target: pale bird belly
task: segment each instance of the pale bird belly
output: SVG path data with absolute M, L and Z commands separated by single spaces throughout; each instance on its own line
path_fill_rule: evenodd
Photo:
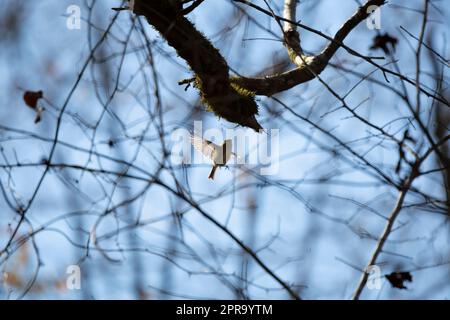
M 222 152 L 216 152 L 213 158 L 213 162 L 215 165 L 222 166 L 226 164 L 230 158 L 231 154 L 231 153 L 226 154 L 224 158 L 224 156 Z

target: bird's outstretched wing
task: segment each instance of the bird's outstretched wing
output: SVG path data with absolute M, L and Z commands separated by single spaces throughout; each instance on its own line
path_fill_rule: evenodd
M 191 142 L 195 149 L 211 160 L 213 160 L 215 155 L 221 147 L 208 140 L 204 139 L 202 139 L 198 136 L 192 135 L 191 138 Z

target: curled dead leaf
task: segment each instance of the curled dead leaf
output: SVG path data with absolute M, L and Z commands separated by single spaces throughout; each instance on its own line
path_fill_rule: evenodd
M 43 97 L 43 93 L 40 89 L 40 91 L 26 91 L 23 96 L 24 101 L 26 104 L 28 106 L 33 109 L 36 109 L 38 100 L 42 98 Z

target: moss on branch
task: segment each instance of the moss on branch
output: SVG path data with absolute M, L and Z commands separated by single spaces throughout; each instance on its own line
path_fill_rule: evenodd
M 230 82 L 228 65 L 220 53 L 202 33 L 198 31 L 192 23 L 182 15 L 182 7 L 176 5 L 177 1 L 153 1 L 135 0 L 134 13 L 145 16 L 147 20 L 176 51 L 178 55 L 186 61 L 195 74 L 195 86 L 199 91 L 200 96 L 207 109 L 213 111 L 216 115 L 229 121 L 258 131 L 262 129 L 255 117 L 258 112 L 258 107 L 255 101 L 253 93 L 235 84 Z

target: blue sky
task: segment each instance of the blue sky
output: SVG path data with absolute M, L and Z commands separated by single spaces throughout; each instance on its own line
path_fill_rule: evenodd
M 259 118 L 266 129 L 280 129 L 280 170 L 277 175 L 268 177 L 273 185 L 244 186 L 259 181 L 243 172 L 248 169 L 235 166 L 218 172 L 216 181 L 207 181 L 208 165 L 199 165 L 176 171 L 177 177 L 206 211 L 245 242 L 251 243 L 260 256 L 283 280 L 301 286 L 300 294 L 308 299 L 347 299 L 351 297 L 361 273 L 350 266 L 365 267 L 376 242 L 363 234 L 379 236 L 386 221 L 374 212 L 386 217 L 394 205 L 397 193 L 394 188 L 381 184 L 345 152 L 351 163 L 330 154 L 327 149 L 341 150 L 334 141 L 287 112 L 276 118 L 268 112 L 268 108 L 280 108 L 270 98 L 256 97 L 261 109 Z M 28 294 L 33 298 L 73 299 L 87 297 L 98 299 L 116 298 L 127 299 L 136 298 L 133 283 L 135 269 L 133 248 L 137 250 L 142 269 L 139 280 L 148 298 L 169 298 L 156 289 L 166 287 L 164 272 L 170 273 L 173 296 L 231 299 L 237 297 L 225 282 L 237 283 L 242 271 L 242 252 L 231 239 L 185 203 L 157 185 L 152 186 L 127 208 L 121 208 L 103 220 L 97 231 L 98 238 L 128 224 L 138 216 L 146 224 L 101 241 L 100 247 L 111 250 L 106 256 L 93 249 L 82 267 L 82 284 L 90 287 L 84 291 L 68 290 L 56 284 L 65 282 L 67 266 L 78 263 L 87 250 L 75 250 L 71 241 L 87 241 L 87 233 L 105 209 L 148 187 L 144 181 L 124 180 L 117 189 L 106 176 L 85 174 L 75 170 L 52 170 L 45 180 L 27 216 L 35 229 L 53 219 L 59 219 L 37 234 L 35 240 L 43 262 L 35 289 Z M 82 149 L 58 146 L 54 160 L 118 171 L 125 166 L 101 157 L 89 157 L 88 151 L 94 146 L 97 153 L 129 161 L 149 172 L 155 170 L 161 150 L 152 117 L 155 110 L 154 81 L 142 75 L 151 69 L 144 65 L 145 52 L 135 29 L 130 38 L 119 78 L 120 89 L 114 97 L 99 125 L 92 144 L 93 129 L 103 110 L 95 90 L 103 100 L 119 71 L 124 43 L 131 26 L 130 13 L 122 11 L 98 57 L 113 56 L 87 69 L 68 104 L 58 139 Z M 98 1 L 91 16 L 97 30 L 91 30 L 91 45 L 88 40 L 88 25 L 83 20 L 80 30 L 67 30 L 65 13 L 69 4 L 80 5 L 83 19 L 89 19 L 85 1 L 38 1 L 21 1 L 28 9 L 22 18 L 23 33 L 12 41 L 2 43 L 0 84 L 8 94 L 1 94 L 1 125 L 52 138 L 55 130 L 56 117 L 101 30 L 107 27 L 115 13 L 110 7 L 119 6 L 117 1 Z M 381 266 L 383 275 L 398 269 L 413 271 L 414 279 L 408 290 L 393 289 L 384 279 L 382 290 L 366 290 L 363 297 L 371 299 L 448 298 L 448 287 L 440 282 L 448 276 L 448 226 L 444 216 L 413 207 L 403 209 L 398 221 L 400 227 L 389 238 Z M 278 25 L 268 17 L 250 10 L 253 18 L 279 38 L 245 20 L 232 20 L 235 8 L 230 1 L 208 0 L 188 17 L 220 50 L 232 69 L 243 75 L 255 75 L 285 54 Z M 193 125 L 182 121 L 191 109 L 199 104 L 197 93 L 192 87 L 186 90 L 176 82 L 191 76 L 189 68 L 150 26 L 145 28 L 151 42 L 167 132 Z M 278 95 L 283 102 L 348 142 L 368 137 L 368 128 L 341 110 L 327 114 L 341 104 L 315 80 Z M 415 70 L 412 47 L 417 43 L 399 32 L 400 24 L 416 36 L 420 27 L 418 13 L 405 7 L 421 8 L 422 1 L 396 1 L 382 9 L 382 32 L 394 33 L 400 40 L 396 55 L 403 73 L 413 78 Z M 354 107 L 369 98 L 358 111 L 378 125 L 408 115 L 407 109 L 391 91 L 364 82 L 348 96 L 347 103 Z M 303 1 L 297 12 L 300 21 L 331 36 L 356 9 L 356 1 L 329 1 L 315 5 L 310 1 Z M 0 135 L 5 157 L 2 163 L 37 163 L 49 153 L 52 144 L 20 133 L 1 130 Z M 250 259 L 248 263 L 249 295 L 255 299 L 288 298 L 287 294 Z M 394 176 L 397 156 L 394 146 L 367 139 L 352 145 Z M 25 204 L 30 197 L 44 168 L 14 168 L 9 192 Z M 433 42 L 443 56 L 448 57 L 448 25 L 442 24 L 450 13 L 442 2 L 433 2 L 431 29 Z M 20 250 L 0 266 L 3 273 L 15 270 L 26 281 L 33 275 L 36 264 L 31 242 L 21 249 L 28 258 L 21 261 Z M 42 122 L 35 126 L 33 111 L 24 106 L 21 98 L 23 90 L 44 90 L 47 111 Z M 320 76 L 340 94 L 344 94 L 358 82 L 358 78 L 329 67 Z M 360 24 L 346 40 L 346 45 L 367 55 L 374 32 Z M 332 61 L 363 73 L 374 71 L 372 66 L 340 50 Z M 0 206 L 5 218 L 0 224 L 0 249 L 6 244 L 9 224 L 16 225 L 18 218 L 1 197 Z M 316 35 L 301 31 L 302 42 L 306 51 L 318 53 L 327 43 Z M 417 180 L 417 187 L 437 197 L 442 195 L 437 175 Z M 224 129 L 234 126 L 209 114 L 202 114 L 203 126 Z M 9 293 L 6 282 L 0 291 L 3 299 L 20 297 L 20 287 Z M 75 219 L 64 216 L 75 211 L 83 216 L 83 231 L 81 235 Z M 386 126 L 392 133 L 403 127 L 408 120 L 402 119 Z M 176 265 L 167 262 L 167 251 L 175 245 Z M 184 211 L 181 230 L 172 214 L 174 210 Z M 423 54 L 423 70 L 430 71 L 431 67 L 426 50 Z M 160 176 L 171 186 L 175 186 L 168 171 Z M 250 200 L 257 202 L 256 215 L 247 208 Z M 400 87 L 398 79 L 389 76 L 389 86 Z M 432 87 L 436 84 L 425 74 L 423 84 Z M 377 71 L 372 78 L 385 82 L 384 75 Z M 5 186 L 9 180 L 4 169 L 0 177 Z M 142 146 L 135 139 L 146 129 Z M 118 141 L 114 149 L 107 145 L 110 138 Z M 352 181 L 354 185 L 339 184 L 339 180 Z M 326 176 L 336 183 L 321 183 Z M 412 98 L 415 94 L 414 87 L 407 87 Z M 0 5 L 8 6 L 12 1 L 2 0 Z M 430 105 L 430 100 L 423 97 L 423 105 Z M 408 201 L 417 203 L 418 198 L 408 197 Z M 103 73 L 105 64 L 111 73 Z M 132 168 L 130 174 L 142 174 Z M 123 120 L 124 128 L 114 117 Z M 253 1 L 263 7 L 264 1 Z M 224 278 L 217 277 L 218 269 Z M 24 226 L 20 234 L 27 234 Z

